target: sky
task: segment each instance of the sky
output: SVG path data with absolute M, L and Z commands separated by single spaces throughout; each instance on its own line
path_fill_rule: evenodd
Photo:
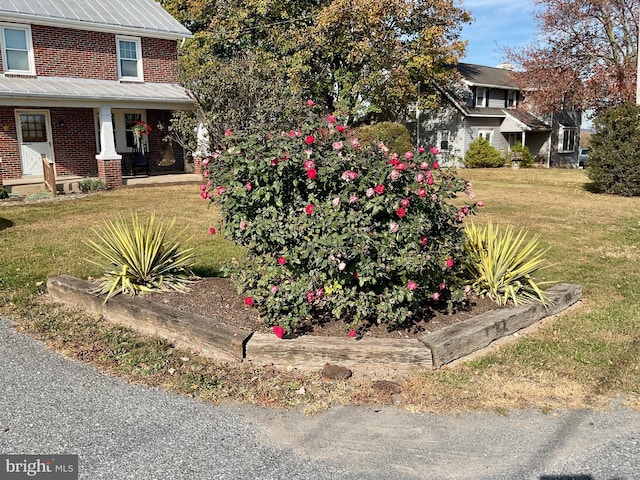
M 461 38 L 468 41 L 467 54 L 461 61 L 465 63 L 471 63 L 488 66 L 495 66 L 506 61 L 505 48 L 516 48 L 532 43 L 536 34 L 536 22 L 533 14 L 535 6 L 533 0 L 461 0 L 462 9 L 470 11 L 475 21 L 462 29 Z

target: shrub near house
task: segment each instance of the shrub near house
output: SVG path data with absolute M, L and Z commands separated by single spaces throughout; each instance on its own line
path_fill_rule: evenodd
M 467 183 L 440 169 L 431 152 L 422 148 L 417 153 L 391 154 L 383 143 L 365 149 L 356 138 L 346 139 L 343 128 L 333 116 L 321 119 L 310 111 L 306 123 L 290 131 L 270 133 L 259 129 L 240 134 L 227 133 L 227 149 L 208 165 L 211 181 L 202 187 L 202 197 L 221 202 L 223 213 L 224 234 L 248 249 L 248 263 L 228 265 L 230 272 L 245 295 L 245 304 L 257 307 L 268 324 L 279 326 L 276 333 L 292 332 L 300 322 L 315 318 L 337 317 L 345 322 L 345 331 L 357 328 L 366 322 L 402 324 L 437 301 L 457 299 L 461 294 L 461 257 L 464 253 L 461 221 L 474 210 L 475 204 L 458 208 L 448 203 L 451 198 L 468 191 Z M 219 165 L 225 165 L 229 175 L 218 180 Z

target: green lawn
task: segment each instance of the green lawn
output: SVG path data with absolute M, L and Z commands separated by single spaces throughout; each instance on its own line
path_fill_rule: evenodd
M 585 298 L 580 306 L 511 344 L 481 358 L 437 372 L 423 372 L 403 381 L 405 401 L 412 409 L 437 411 L 476 408 L 540 407 L 602 405 L 617 394 L 625 394 L 628 401 L 637 407 L 640 388 L 640 199 L 590 194 L 588 176 L 581 170 L 523 169 L 463 170 L 460 175 L 473 183 L 476 198 L 486 204 L 472 221 L 511 224 L 541 235 L 552 266 L 545 271 L 545 280 L 582 284 Z M 85 260 L 90 250 L 81 242 L 91 235 L 91 228 L 100 227 L 106 219 L 155 212 L 161 218 L 177 218 L 177 227 L 186 226 L 197 254 L 198 274 L 213 274 L 218 271 L 221 260 L 242 254 L 240 250 L 207 230 L 217 221 L 217 212 L 200 199 L 196 184 L 145 188 L 125 188 L 68 201 L 0 206 L 0 315 L 17 320 L 16 324 L 71 356 L 84 358 L 134 380 L 198 394 L 217 401 L 228 399 L 278 405 L 303 405 L 311 411 L 333 403 L 366 403 L 386 401 L 372 392 L 366 381 L 335 385 L 318 382 L 314 375 L 296 372 L 248 371 L 244 367 L 219 364 L 198 357 L 187 368 L 180 362 L 181 354 L 164 342 L 140 339 L 127 332 L 69 310 L 45 308 L 40 294 L 48 277 L 65 273 L 84 278 L 101 274 Z M 305 385 L 305 396 L 294 393 Z

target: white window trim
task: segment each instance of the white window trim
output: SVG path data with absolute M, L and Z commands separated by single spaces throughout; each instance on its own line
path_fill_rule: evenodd
M 578 134 L 577 132 L 577 128 L 571 127 L 566 127 L 560 124 L 558 139 L 558 153 L 572 153 L 576 151 Z M 565 132 L 573 132 L 574 137 L 573 142 L 573 148 L 564 150 L 564 138 Z
M 143 63 L 141 42 L 141 38 L 137 37 L 117 35 L 116 40 L 117 65 L 118 69 L 118 76 L 121 81 L 137 81 L 142 82 L 144 81 L 143 74 Z M 124 76 L 121 70 L 120 41 L 134 42 L 136 46 L 137 66 L 137 76 Z
M 487 139 L 491 145 L 492 143 L 493 133 L 493 129 L 479 129 L 477 133 L 477 138 L 483 137 Z
M 35 68 L 35 62 L 31 29 L 30 25 L 7 23 L 0 23 L 0 40 L 2 44 L 3 73 L 14 75 L 27 75 L 31 76 L 36 75 Z M 5 29 L 21 30 L 25 31 L 26 42 L 28 51 L 28 56 L 29 70 L 12 70 L 8 68 L 5 35 Z
M 437 135 L 438 149 L 441 151 L 447 151 L 451 150 L 451 132 L 448 130 L 438 130 Z M 442 143 L 444 134 L 446 134 L 447 147 L 446 149 L 442 148 Z
M 478 87 L 476 88 L 476 92 L 475 107 L 478 108 L 486 108 L 488 104 L 488 88 L 484 87 Z M 480 98 L 479 93 L 481 90 L 484 94 L 482 98 L 482 102 L 478 102 Z

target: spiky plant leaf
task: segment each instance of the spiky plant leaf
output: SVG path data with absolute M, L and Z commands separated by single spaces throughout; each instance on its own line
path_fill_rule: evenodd
M 513 228 L 510 224 L 501 232 L 499 227 L 490 223 L 482 228 L 470 223 L 465 225 L 467 260 L 464 267 L 473 279 L 473 287 L 477 294 L 490 299 L 500 305 L 504 305 L 510 300 L 516 305 L 527 302 L 540 301 L 545 305 L 549 305 L 549 298 L 540 287 L 550 282 L 536 282 L 535 275 L 546 267 L 544 257 L 547 251 L 539 247 L 540 236 L 536 235 L 527 241 L 524 229 L 515 234 Z
M 96 253 L 97 257 L 87 260 L 103 269 L 105 273 L 100 279 L 100 286 L 96 289 L 97 293 L 106 294 L 105 302 L 118 293 L 128 293 L 133 294 L 158 290 L 170 290 L 185 291 L 195 278 L 191 270 L 193 263 L 193 250 L 182 248 L 185 228 L 174 234 L 175 217 L 168 225 L 157 223 L 153 213 L 146 222 L 141 221 L 135 213 L 129 222 L 122 218 L 114 222 L 107 221 L 101 230 L 92 229 L 98 239 L 83 242 Z

